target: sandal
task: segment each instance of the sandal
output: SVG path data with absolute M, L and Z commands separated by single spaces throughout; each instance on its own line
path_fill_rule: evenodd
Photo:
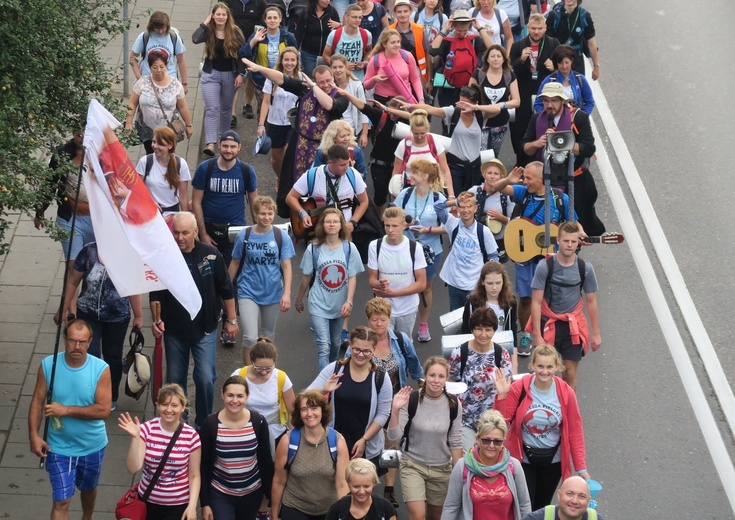
M 204 149 L 203 148 L 202 154 L 207 156 L 210 157 L 214 157 L 215 153 L 215 143 L 208 143 Z

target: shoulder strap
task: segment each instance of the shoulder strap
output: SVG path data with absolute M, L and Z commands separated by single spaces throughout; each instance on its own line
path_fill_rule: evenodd
M 450 124 L 448 132 L 448 137 L 450 137 L 451 138 L 458 123 L 461 115 L 461 110 L 455 108 L 450 119 Z
M 300 442 L 301 436 L 301 428 L 295 428 L 290 431 L 289 437 L 289 442 L 287 460 L 285 467 L 286 471 L 289 471 L 298 450 Z
M 592 508 L 588 508 L 587 511 L 587 520 L 597 520 L 598 517 L 597 512 L 596 510 Z
M 309 283 L 309 288 L 311 288 L 315 282 L 317 275 L 317 269 L 318 255 L 317 246 L 313 241 L 310 245 L 312 253 L 313 271 L 311 279 Z
M 327 426 L 327 441 L 329 449 L 330 455 L 333 461 L 333 467 L 336 468 L 336 465 L 338 453 L 338 442 L 337 431 L 331 427 Z
M 172 53 L 172 57 L 176 57 L 176 45 L 178 40 L 178 36 L 176 32 L 172 29 L 169 34 L 171 39 L 173 52 Z
M 586 273 L 586 264 L 584 260 L 578 256 L 577 256 L 579 276 L 580 276 L 580 292 L 583 290 L 585 281 Z
M 499 344 L 493 343 L 494 347 L 494 359 L 495 365 L 497 368 L 501 368 L 502 360 L 502 348 Z
M 397 342 L 404 359 L 408 356 L 407 355 L 405 347 L 405 342 L 404 335 L 403 333 L 399 331 L 400 332 L 396 332 Z
M 508 216 L 507 214 L 508 200 L 508 196 L 504 193 L 500 192 L 500 198 L 501 208 L 503 215 Z
M 550 290 L 551 280 L 554 269 L 554 255 L 550 255 L 545 259 L 547 267 L 547 273 L 545 282 L 544 293 L 544 298 L 549 306 L 551 303 L 551 288 Z
M 459 229 L 459 225 L 456 227 L 455 227 L 451 234 L 450 243 L 453 244 L 458 234 Z
M 475 18 L 479 12 L 480 12 L 478 8 L 474 8 L 470 16 L 471 18 Z
M 369 41 L 370 36 L 367 30 L 359 26 L 358 30 L 360 33 L 362 41 L 363 47 L 362 52 L 363 50 L 363 54 L 367 48 L 369 44 L 370 39 Z
M 548 505 L 544 507 L 544 520 L 555 520 L 556 506 L 552 505 Z
M 247 377 L 248 369 L 249 367 L 246 365 L 238 371 L 238 376 L 245 378 Z
M 205 181 L 205 186 L 203 192 L 208 190 L 212 174 L 213 174 L 215 163 L 217 160 L 216 156 L 215 158 L 208 159 L 207 163 Z
M 382 368 L 378 367 L 377 371 L 375 372 L 374 379 L 375 384 L 376 394 L 380 394 L 379 393 L 382 388 L 386 373 L 385 372 Z
M 279 261 L 281 260 L 282 244 L 283 237 L 282 236 L 283 233 L 281 229 L 274 227 L 273 227 L 275 242 L 276 242 L 276 246 L 278 250 L 278 257 Z
M 278 370 L 277 374 L 277 387 L 279 406 L 279 422 L 284 426 L 288 424 L 289 415 L 288 412 L 283 395 L 283 390 L 285 386 L 286 380 L 286 374 L 283 370 Z
M 410 62 L 409 61 L 409 58 L 407 53 L 402 49 L 400 49 L 400 54 L 406 63 Z
M 317 167 L 311 167 L 307 172 L 307 196 L 309 197 L 312 195 L 314 188 L 316 173 Z
M 146 31 L 147 32 L 143 32 L 142 42 L 143 44 L 143 48 L 141 54 L 141 59 L 145 59 L 147 52 L 147 46 L 149 39 L 150 36 L 148 32 Z
M 350 244 L 352 243 L 346 240 L 343 240 L 342 243 L 343 252 L 345 257 L 345 261 L 347 265 L 348 269 L 349 269 L 350 258 L 351 252 L 351 247 Z
M 401 208 L 405 210 L 407 204 L 414 190 L 414 186 L 412 185 L 408 187 L 403 199 Z
M 152 168 L 153 162 L 153 154 L 149 154 L 147 155 L 146 156 L 146 161 L 144 175 L 144 183 L 146 182 Z
M 337 28 L 335 32 L 335 34 L 332 45 L 332 52 L 334 53 L 337 46 L 341 38 L 343 32 L 343 28 L 342 26 L 338 28 Z
M 351 186 L 353 190 L 353 194 L 357 197 L 356 190 L 356 179 L 354 173 L 354 168 L 352 167 L 348 167 L 348 168 L 345 175 L 350 183 Z
M 488 254 L 486 250 L 484 239 L 485 225 L 478 222 L 476 224 L 476 229 L 479 245 L 481 252 L 483 260 L 483 264 L 488 262 Z
M 462 379 L 467 361 L 469 353 L 469 346 L 468 342 L 464 342 L 460 347 L 460 380 Z
M 166 462 L 185 424 L 180 423 L 177 429 L 172 436 L 157 468 L 156 471 L 149 481 L 147 489 L 141 498 L 143 502 L 146 502 L 154 488 L 164 468 Z
M 409 249 L 411 261 L 412 269 L 414 276 L 414 280 L 416 280 L 415 263 L 416 252 L 417 242 L 413 240 L 409 239 Z
M 410 394 L 407 411 L 408 413 L 408 418 L 403 431 L 403 435 L 399 445 L 402 445 L 404 453 L 409 451 L 409 435 L 411 428 L 412 420 L 416 413 L 418 405 L 420 394 L 419 390 L 415 390 Z

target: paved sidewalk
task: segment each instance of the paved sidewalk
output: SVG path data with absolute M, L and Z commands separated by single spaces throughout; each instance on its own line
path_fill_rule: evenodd
M 40 360 L 53 352 L 57 330 L 52 318 L 59 304 L 64 268 L 61 246 L 41 231 L 36 230 L 30 218 L 10 214 L 11 226 L 6 236 L 10 244 L 10 254 L 0 257 L 0 451 L 0 518 L 31 519 L 49 517 L 51 506 L 51 490 L 46 471 L 39 469 L 39 459 L 29 451 L 27 428 L 28 408 L 33 391 Z M 210 4 L 189 0 L 141 0 L 129 6 L 133 23 L 129 37 L 131 47 L 138 34 L 145 29 L 149 10 L 167 10 L 187 47 L 186 58 L 189 75 L 187 101 L 193 117 L 194 133 L 191 140 L 180 143 L 176 153 L 185 157 L 193 173 L 200 159 L 199 152 L 204 106 L 199 90 L 198 67 L 203 47 L 191 44 L 191 33 L 208 13 Z M 116 422 L 120 411 L 129 411 L 147 420 L 153 414 L 148 393 L 138 403 L 121 392 L 118 409 L 107 421 L 109 441 L 97 501 L 95 520 L 113 520 L 115 504 L 133 480 L 124 467 L 130 437 L 118 428 Z M 123 63 L 122 37 L 118 37 L 102 53 L 110 65 Z M 71 505 L 70 518 L 80 518 L 81 508 L 78 491 Z M 134 165 L 144 152 L 140 146 L 128 150 Z M 146 350 L 152 355 L 152 337 L 149 328 L 146 332 Z M 149 311 L 144 309 L 145 323 L 150 323 Z M 51 207 L 46 214 L 53 215 L 55 210 Z

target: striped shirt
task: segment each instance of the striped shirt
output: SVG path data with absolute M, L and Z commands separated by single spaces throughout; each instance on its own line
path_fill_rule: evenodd
M 253 492 L 261 487 L 260 475 L 257 458 L 258 441 L 251 421 L 242 428 L 230 429 L 219 421 L 216 441 L 216 458 L 212 478 L 212 487 L 217 490 L 228 495 L 243 496 Z
M 201 445 L 198 433 L 190 426 L 185 424 L 165 464 L 162 472 L 149 497 L 148 502 L 161 505 L 181 505 L 189 502 L 189 457 L 192 452 L 201 449 Z M 145 492 L 151 479 L 157 468 L 173 434 L 164 430 L 160 425 L 160 418 L 155 418 L 142 424 L 140 436 L 146 446 L 142 477 L 139 486 L 139 493 L 141 497 Z

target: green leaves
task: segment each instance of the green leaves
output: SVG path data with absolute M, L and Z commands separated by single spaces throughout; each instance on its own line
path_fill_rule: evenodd
M 105 48 L 113 38 L 120 37 L 125 27 L 122 18 L 122 0 L 0 0 L 0 89 L 0 254 L 6 253 L 5 233 L 8 226 L 4 212 L 11 210 L 33 213 L 50 191 L 43 180 L 49 178 L 48 161 L 55 148 L 70 138 L 73 131 L 82 129 L 90 99 L 96 98 L 120 119 L 124 118 L 124 105 L 119 93 L 112 92 L 112 86 L 122 75 L 120 67 L 115 68 L 103 58 Z

